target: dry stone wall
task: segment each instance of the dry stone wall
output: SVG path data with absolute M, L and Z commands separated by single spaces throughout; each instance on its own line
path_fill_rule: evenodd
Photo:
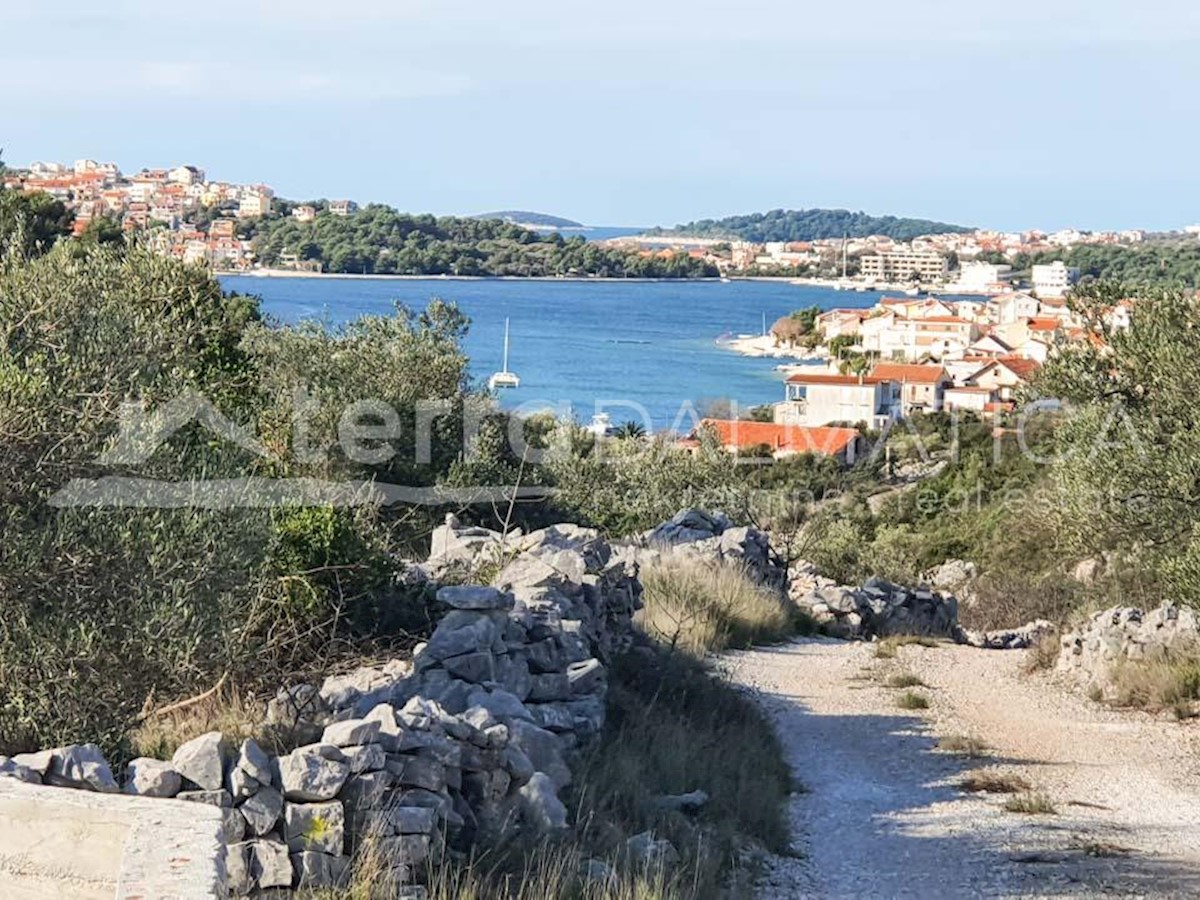
M 1193 608 L 1165 604 L 1149 611 L 1128 607 L 1115 607 L 1093 614 L 1083 625 L 1062 635 L 1057 669 L 1082 683 L 1098 687 L 1102 693 L 1108 691 L 1114 669 L 1125 664 L 1200 657 L 1200 619 Z
M 192 802 L 220 811 L 225 881 L 232 897 L 280 888 L 323 887 L 344 882 L 352 856 L 369 842 L 375 856 L 384 860 L 401 896 L 422 896 L 419 880 L 429 860 L 440 858 L 444 848 L 463 848 L 520 829 L 551 833 L 568 826 L 560 792 L 572 781 L 571 758 L 603 728 L 608 660 L 632 641 L 632 617 L 642 601 L 634 553 L 611 546 L 591 530 L 561 525 L 524 536 L 463 527 L 452 519 L 436 531 L 430 560 L 414 569 L 413 577 L 428 581 L 446 611 L 429 640 L 416 648 L 412 660 L 398 660 L 283 690 L 268 704 L 267 721 L 302 741 L 293 751 L 273 757 L 252 739 L 233 747 L 218 733 L 205 734 L 181 745 L 170 760 L 136 759 L 128 765 L 120 782 L 96 746 L 72 746 L 0 759 L 0 775 L 39 784 Z M 457 576 L 492 570 L 491 584 L 450 584 Z

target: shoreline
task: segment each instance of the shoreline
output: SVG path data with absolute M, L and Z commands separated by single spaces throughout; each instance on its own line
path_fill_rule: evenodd
M 513 275 L 381 274 L 314 272 L 274 268 L 257 268 L 244 271 L 212 271 L 215 277 L 238 277 L 268 279 L 305 279 L 391 281 L 499 281 L 589 283 L 706 283 L 710 284 L 743 282 L 766 283 L 782 283 L 802 287 L 836 290 L 837 280 L 816 277 L 774 276 L 769 275 L 664 278 L 600 276 L 517 276 Z M 900 285 L 874 285 L 869 288 L 839 291 L 848 295 L 901 293 L 905 288 Z M 949 287 L 922 292 L 927 296 L 936 296 L 940 292 L 955 296 L 977 295 L 975 292 L 951 291 Z M 990 296 L 988 292 L 979 292 L 978 296 Z

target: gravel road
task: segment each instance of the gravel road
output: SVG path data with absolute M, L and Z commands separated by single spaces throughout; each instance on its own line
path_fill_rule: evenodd
M 795 856 L 772 858 L 758 892 L 761 898 L 1200 897 L 1200 725 L 1105 709 L 1043 674 L 1022 675 L 1023 652 L 981 650 L 948 644 L 935 647 L 903 646 L 894 659 L 876 659 L 873 644 L 805 639 L 785 646 L 727 655 L 721 663 L 733 680 L 753 690 L 773 717 L 798 780 L 808 789 L 791 800 Z M 1004 795 L 966 793 L 957 786 L 965 772 L 978 769 L 1020 776 L 1049 798 L 1057 814 L 1029 815 L 1004 811 Z M 906 711 L 896 701 L 904 691 L 884 686 L 888 675 L 914 674 L 928 686 L 913 689 L 930 701 L 928 710 Z M 974 735 L 991 747 L 984 757 L 970 758 L 934 749 L 938 736 Z

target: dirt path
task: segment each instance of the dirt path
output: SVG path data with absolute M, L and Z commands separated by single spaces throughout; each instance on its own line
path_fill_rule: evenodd
M 1200 887 L 1200 725 L 1107 710 L 1063 688 L 1044 675 L 1021 675 L 1022 652 L 988 651 L 950 645 L 901 647 L 895 659 L 876 659 L 872 644 L 808 640 L 781 647 L 729 655 L 724 664 L 735 681 L 757 690 L 776 723 L 795 773 L 808 792 L 795 795 L 791 808 L 797 857 L 774 859 L 760 889 L 761 898 L 957 897 L 1199 897 Z M 1004 795 L 966 793 L 957 786 L 964 772 L 978 769 L 1021 776 L 1055 805 L 1056 815 L 1028 815 L 1004 811 Z M 888 675 L 915 674 L 929 687 L 914 689 L 931 702 L 928 710 L 905 711 L 896 702 L 903 691 L 883 686 Z M 934 750 L 937 736 L 968 735 L 982 739 L 992 749 L 976 759 Z

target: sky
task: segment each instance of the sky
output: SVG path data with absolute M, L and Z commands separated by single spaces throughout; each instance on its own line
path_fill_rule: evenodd
M 1005 229 L 1078 227 L 1172 229 L 1200 221 L 1200 186 L 1195 159 L 1200 131 L 1200 5 L 1191 0 L 1029 0 L 982 4 L 963 0 L 857 0 L 851 4 L 797 0 L 607 0 L 603 3 L 537 0 L 212 0 L 199 5 L 141 0 L 5 0 L 0 6 L 0 145 L 9 164 L 85 158 L 117 162 L 124 170 L 183 163 L 199 165 L 214 179 L 269 183 L 286 198 L 342 197 L 441 214 L 527 208 L 601 225 L 649 226 L 777 208 L 840 207 Z

